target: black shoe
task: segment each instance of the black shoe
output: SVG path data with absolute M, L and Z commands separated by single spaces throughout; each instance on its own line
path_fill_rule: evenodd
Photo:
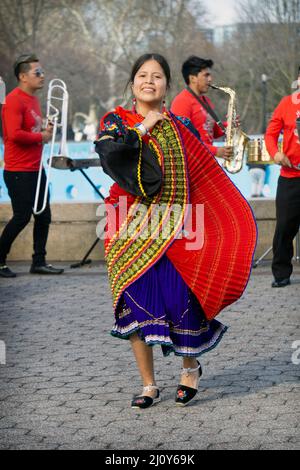
M 45 265 L 47 264 L 39 266 L 32 265 L 29 273 L 36 274 L 55 275 L 62 274 L 64 271 L 64 269 L 61 269 L 55 268 L 51 265 L 49 264 Z
M 185 369 L 185 368 L 182 369 L 183 373 L 188 374 L 198 371 L 199 373 L 197 388 L 195 388 L 197 389 L 180 384 L 179 384 L 177 388 L 175 400 L 176 405 L 181 406 L 185 406 L 189 404 L 195 397 L 198 391 L 199 382 L 200 378 L 202 375 L 202 369 L 200 364 L 198 360 L 198 366 L 195 368 L 189 368 Z
M 291 284 L 290 279 L 291 278 L 284 278 L 286 279 L 279 280 L 275 280 L 272 282 L 272 286 L 273 288 L 277 288 L 284 287 Z
M 10 268 L 6 265 L 0 265 L 0 277 L 9 278 L 15 278 L 16 276 L 16 274 L 10 270 Z
M 145 409 L 150 407 L 161 401 L 160 397 L 160 393 L 158 387 L 153 385 L 149 385 L 143 388 L 143 393 L 147 392 L 148 391 L 156 390 L 156 396 L 157 397 L 153 398 L 149 396 L 141 395 L 134 397 L 131 403 L 131 408 L 136 408 Z

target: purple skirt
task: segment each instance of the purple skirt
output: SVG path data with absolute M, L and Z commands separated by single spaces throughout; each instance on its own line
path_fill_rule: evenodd
M 130 335 L 136 332 L 147 345 L 160 344 L 165 357 L 172 352 L 179 356 L 196 357 L 214 348 L 219 342 L 227 328 L 227 327 L 215 319 L 211 321 L 206 320 L 202 309 L 198 301 L 165 254 L 159 261 L 142 276 L 127 288 L 120 301 L 116 313 L 116 322 L 110 334 L 123 339 L 129 339 Z

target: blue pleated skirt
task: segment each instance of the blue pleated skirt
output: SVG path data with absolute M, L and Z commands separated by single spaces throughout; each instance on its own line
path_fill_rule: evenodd
M 178 356 L 197 357 L 210 350 L 218 344 L 227 329 L 225 325 L 216 320 L 207 321 L 199 302 L 166 256 L 164 256 L 142 276 L 127 288 L 120 301 L 116 313 L 115 324 L 111 332 L 113 336 L 128 340 L 131 335 L 136 332 L 147 345 L 161 344 L 162 352 L 166 356 L 173 352 Z

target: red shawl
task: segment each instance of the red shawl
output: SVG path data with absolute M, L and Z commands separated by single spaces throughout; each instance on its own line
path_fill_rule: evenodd
M 193 208 L 200 204 L 204 204 L 204 241 L 202 247 L 190 250 L 185 238 L 174 240 L 165 253 L 183 279 L 197 297 L 208 320 L 212 319 L 223 309 L 238 299 L 243 293 L 249 279 L 257 237 L 257 230 L 255 220 L 250 206 L 206 147 L 182 122 L 171 115 L 173 122 L 178 130 L 187 160 L 189 183 L 189 201 Z M 132 126 L 144 118 L 121 107 L 117 107 L 114 113 L 120 116 L 126 125 Z M 115 203 L 120 195 L 127 195 L 129 204 L 134 202 L 135 197 L 125 192 L 116 183 L 112 186 L 110 196 L 106 202 Z

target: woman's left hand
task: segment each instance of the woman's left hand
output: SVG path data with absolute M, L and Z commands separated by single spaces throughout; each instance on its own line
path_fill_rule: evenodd
M 154 127 L 158 122 L 162 122 L 165 120 L 171 121 L 170 120 L 170 118 L 166 115 L 156 111 L 149 111 L 149 112 L 145 118 L 142 122 L 142 123 L 146 129 L 148 131 Z

